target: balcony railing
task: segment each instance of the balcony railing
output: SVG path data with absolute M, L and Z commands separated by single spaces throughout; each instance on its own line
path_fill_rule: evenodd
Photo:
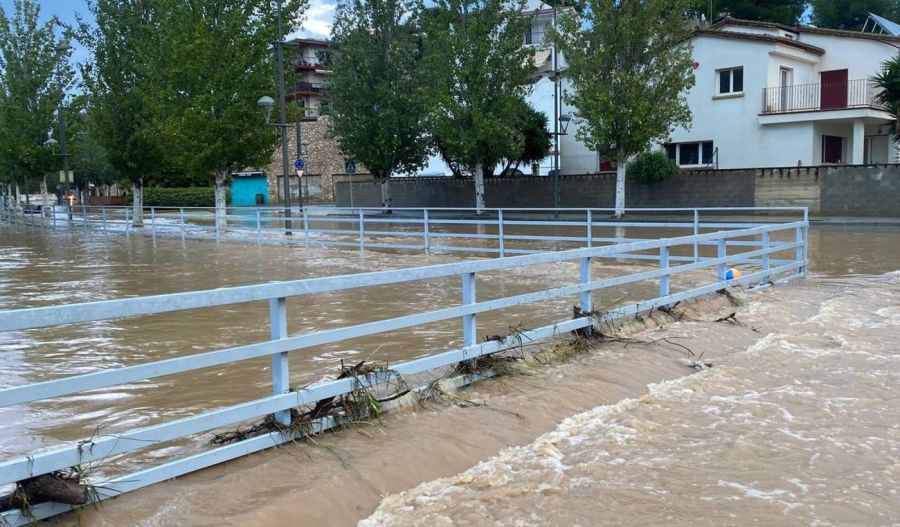
M 875 96 L 881 91 L 872 82 L 866 79 L 853 80 L 825 83 L 805 84 L 767 88 L 763 88 L 763 101 L 762 114 L 782 114 L 786 113 L 866 108 L 883 109 L 883 105 L 875 101 Z
M 324 87 L 323 83 L 313 83 L 302 81 L 295 84 L 294 92 L 309 93 L 320 93 L 323 91 Z

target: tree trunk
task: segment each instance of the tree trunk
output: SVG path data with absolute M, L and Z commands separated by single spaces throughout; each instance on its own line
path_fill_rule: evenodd
M 622 218 L 625 214 L 625 189 L 626 167 L 627 158 L 623 155 L 619 155 L 617 160 L 616 173 L 615 212 L 614 216 L 617 218 Z
M 46 212 L 49 208 L 49 198 L 47 186 L 47 178 L 45 175 L 41 180 L 40 184 L 40 188 L 42 205 L 42 215 L 46 215 Z
M 217 232 L 220 234 L 225 233 L 227 220 L 227 210 L 226 195 L 227 189 L 226 184 L 227 172 L 221 171 L 216 174 L 215 179 L 215 223 Z
M 391 202 L 392 200 L 390 194 L 390 177 L 382 179 L 380 184 L 381 190 L 382 212 L 386 214 L 391 214 Z
M 143 183 L 142 178 L 138 178 L 132 183 L 133 201 L 133 210 L 132 225 L 135 227 L 143 227 Z
M 15 203 L 14 208 L 19 211 L 20 207 L 21 193 L 18 183 L 16 183 L 15 186 L 15 199 L 14 197 Z
M 482 163 L 477 163 L 474 174 L 476 210 L 477 215 L 483 214 L 485 208 L 484 189 L 484 177 Z

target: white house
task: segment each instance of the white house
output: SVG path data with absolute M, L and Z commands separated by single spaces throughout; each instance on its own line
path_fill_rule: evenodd
M 683 167 L 714 166 L 721 168 L 743 168 L 898 162 L 898 150 L 889 137 L 895 118 L 872 100 L 877 91 L 870 78 L 881 69 L 881 63 L 896 55 L 900 49 L 900 38 L 888 35 L 832 30 L 806 26 L 793 27 L 770 23 L 726 19 L 707 28 L 698 30 L 693 39 L 696 86 L 686 95 L 694 117 L 690 129 L 676 129 L 665 149 Z

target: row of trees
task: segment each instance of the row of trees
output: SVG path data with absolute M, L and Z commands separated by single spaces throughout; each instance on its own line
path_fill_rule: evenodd
M 424 165 L 430 152 L 437 152 L 456 175 L 473 175 L 477 209 L 484 209 L 484 177 L 505 161 L 523 158 L 538 160 L 550 153 L 546 117 L 533 111 L 525 101 L 533 69 L 532 50 L 522 47 L 522 37 L 532 21 L 522 15 L 525 3 L 519 0 L 437 0 L 434 7 L 424 10 L 417 0 L 346 0 L 339 5 L 332 38 L 342 52 L 335 63 L 328 89 L 334 132 L 344 152 L 365 164 L 382 185 L 383 207 L 389 208 L 389 177 L 396 172 L 411 172 Z M 690 30 L 681 15 L 690 4 L 682 0 L 650 0 L 618 2 L 587 0 L 563 12 L 551 37 L 565 58 L 572 90 L 563 96 L 576 110 L 579 126 L 577 138 L 606 158 L 618 161 L 616 213 L 623 214 L 625 170 L 629 159 L 668 136 L 673 127 L 690 123 L 690 113 L 683 93 L 694 83 L 691 64 Z
M 44 142 L 55 133 L 54 116 L 61 97 L 72 88 L 76 76 L 67 51 L 60 51 L 70 39 L 78 39 L 90 52 L 93 59 L 79 66 L 81 95 L 69 99 L 65 113 L 71 128 L 72 163 L 84 177 L 110 177 L 132 183 L 135 222 L 142 221 L 142 188 L 146 183 L 216 185 L 217 221 L 224 229 L 225 181 L 230 171 L 267 162 L 278 136 L 255 107 L 258 97 L 275 92 L 270 46 L 276 39 L 276 11 L 280 3 L 286 16 L 285 33 L 298 28 L 308 0 L 96 0 L 88 3 L 93 22 L 82 20 L 76 28 L 64 26 L 55 18 L 39 23 L 40 7 L 36 0 L 16 0 L 11 16 L 0 10 L 0 171 L 17 182 L 30 178 L 41 179 L 61 164 Z
M 484 208 L 484 177 L 492 175 L 497 167 L 540 161 L 551 153 L 546 116 L 534 110 L 525 100 L 533 67 L 530 51 L 522 46 L 522 38 L 531 21 L 520 14 L 525 7 L 524 0 L 438 0 L 427 11 L 419 0 L 349 0 L 339 3 L 331 39 L 339 50 L 326 92 L 333 115 L 332 129 L 344 152 L 362 162 L 382 184 L 383 207 L 389 208 L 389 177 L 395 173 L 414 172 L 424 166 L 430 153 L 439 153 L 456 177 L 474 176 L 476 188 L 476 208 Z

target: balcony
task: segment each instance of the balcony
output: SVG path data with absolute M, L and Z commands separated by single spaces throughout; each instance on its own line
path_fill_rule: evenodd
M 859 79 L 823 83 L 794 85 L 781 87 L 763 88 L 763 100 L 762 115 L 769 115 L 853 109 L 866 109 L 885 110 L 884 106 L 875 101 L 875 95 L 881 91 L 869 79 Z
M 325 86 L 321 83 L 313 83 L 302 81 L 295 84 L 293 92 L 296 94 L 306 95 L 315 94 L 321 94 Z

